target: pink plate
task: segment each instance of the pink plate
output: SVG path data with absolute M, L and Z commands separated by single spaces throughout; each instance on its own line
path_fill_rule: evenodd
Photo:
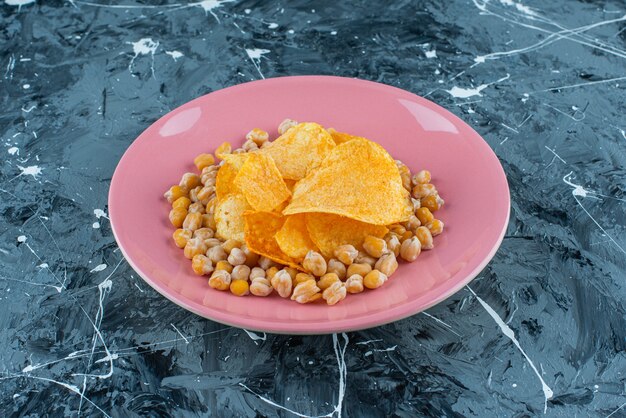
M 503 238 L 509 218 L 510 204 L 508 186 L 504 172 L 496 156 L 484 140 L 470 127 L 454 115 L 433 103 L 406 91 L 385 85 L 356 79 L 322 76 L 301 76 L 269 79 L 247 83 L 224 89 L 193 100 L 162 117 L 137 138 L 122 157 L 112 179 L 109 197 L 110 218 L 115 237 L 126 259 L 142 278 L 158 292 L 191 312 L 228 325 L 272 333 L 317 334 L 356 330 L 381 325 L 413 315 L 442 301 L 459 290 L 477 275 L 493 257 Z M 330 307 L 320 303 L 301 305 L 273 294 L 269 297 L 239 297 L 209 288 L 206 277 L 196 277 L 181 251 L 171 242 L 173 229 L 168 220 L 169 205 L 162 196 L 165 190 L 177 183 L 184 172 L 194 171 L 193 160 L 198 153 L 211 152 L 225 139 L 236 145 L 242 143 L 247 132 L 254 127 L 267 130 L 272 138 L 277 136 L 276 127 L 286 117 L 301 121 L 311 121 L 380 142 L 395 158 L 400 159 L 414 171 L 425 168 L 429 169 L 446 205 L 436 216 L 445 222 L 445 234 L 435 238 L 435 249 L 423 252 L 415 263 L 402 263 L 390 281 L 378 290 L 350 296 L 337 305 Z

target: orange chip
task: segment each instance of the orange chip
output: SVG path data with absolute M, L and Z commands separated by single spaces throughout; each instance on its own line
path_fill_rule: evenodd
M 332 138 L 336 145 L 339 145 L 354 139 L 364 139 L 364 138 L 352 135 L 347 133 L 339 132 L 331 128 L 327 131 L 331 134 Z
M 275 164 L 271 156 L 257 153 L 250 153 L 246 161 L 241 167 L 234 180 L 235 187 L 242 192 L 254 210 L 259 211 L 269 212 L 273 210 L 282 203 L 289 199 L 291 193 L 285 184 L 278 169 Z
M 222 199 L 218 199 L 215 210 L 216 236 L 224 240 L 234 239 L 240 242 L 244 242 L 244 224 L 243 213 L 251 208 L 243 195 L 235 193 L 231 193 Z
M 362 245 L 364 240 L 368 235 L 372 235 L 381 238 L 389 231 L 385 226 L 369 224 L 341 216 L 332 214 L 316 213 L 308 213 L 306 216 L 306 225 L 311 239 L 320 250 L 323 255 L 328 258 L 332 258 L 335 249 L 339 246 L 349 244 L 360 250 L 364 249 Z
M 276 233 L 275 238 L 281 250 L 287 255 L 300 262 L 303 260 L 309 250 L 319 251 L 317 247 L 310 238 L 306 225 L 305 214 L 298 214 L 287 217 L 281 229 Z
M 398 168 L 394 160 L 380 145 L 365 139 L 354 139 L 338 146 L 330 152 L 320 167 L 298 182 L 294 189 L 291 202 L 282 213 L 286 215 L 314 212 L 332 213 L 375 225 L 387 225 L 408 220 L 414 212 L 409 193 L 403 186 Z
M 294 191 L 293 190 L 297 182 L 296 180 L 284 179 L 283 177 L 283 182 L 284 180 L 285 184 L 290 191 Z
M 237 191 L 234 182 L 234 180 L 240 169 L 244 164 L 249 155 L 244 153 L 240 154 L 235 154 L 225 155 L 223 164 L 219 169 L 216 178 L 216 196 L 220 199 L 224 197 L 228 194 Z
M 334 142 L 331 136 L 321 125 L 314 123 L 301 123 L 291 128 L 268 146 L 260 151 L 262 154 L 271 155 L 283 178 L 294 180 L 300 180 L 313 170 L 319 166 L 326 156 L 335 146 Z
M 285 217 L 279 214 L 272 212 L 245 211 L 243 215 L 245 222 L 244 236 L 247 247 L 253 252 L 261 255 L 281 264 L 290 266 L 300 270 L 304 270 L 296 261 L 284 253 L 279 246 L 274 237 L 277 232 L 281 229 L 285 221 Z

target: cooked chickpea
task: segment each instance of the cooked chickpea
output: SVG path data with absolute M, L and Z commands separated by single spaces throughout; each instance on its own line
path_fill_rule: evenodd
M 413 206 L 413 211 L 415 212 L 417 209 L 421 207 L 421 201 L 418 199 L 411 197 L 411 199 Z
M 326 273 L 327 268 L 327 264 L 325 260 L 322 255 L 314 251 L 310 250 L 306 255 L 302 263 L 304 269 L 316 276 L 320 277 Z
M 198 186 L 190 190 L 189 195 L 190 200 L 193 202 L 199 202 L 198 193 L 202 188 L 202 186 Z
M 215 289 L 220 290 L 228 290 L 231 282 L 231 277 L 229 272 L 225 270 L 215 270 L 212 274 L 209 280 L 209 286 Z
M 422 226 L 416 229 L 415 235 L 421 243 L 421 249 L 425 250 L 429 250 L 435 247 L 434 246 L 432 235 L 429 229 L 424 226 Z
M 227 253 L 230 254 L 232 250 L 236 248 L 240 248 L 241 244 L 240 242 L 234 239 L 227 239 L 222 245 L 222 246 Z
M 172 207 L 175 208 L 183 208 L 188 210 L 188 209 L 191 204 L 191 200 L 186 196 L 181 196 L 172 203 Z
M 220 261 L 218 261 L 215 265 L 215 270 L 224 270 L 228 272 L 228 273 L 232 273 L 233 269 L 233 265 L 231 265 L 228 261 L 222 260 Z
M 293 282 L 295 280 L 297 273 L 298 275 L 298 270 L 294 269 L 296 268 L 289 267 L 285 267 L 284 270 L 288 272 Z
M 404 242 L 406 240 L 410 238 L 414 235 L 412 231 L 406 231 L 399 239 L 400 242 Z
M 219 170 L 219 166 L 212 165 L 202 169 L 200 178 L 203 185 L 208 186 L 215 186 L 216 177 Z
M 395 256 L 393 253 L 389 253 L 382 256 L 377 262 L 374 268 L 389 277 L 397 270 L 398 264 Z
M 222 241 L 216 238 L 209 238 L 204 240 L 208 248 L 209 249 L 216 246 L 221 246 L 222 242 Z
M 181 207 L 177 207 L 179 208 L 172 208 L 169 214 L 169 219 L 171 223 L 174 227 L 178 228 L 182 227 L 186 217 L 188 213 L 186 209 Z
M 363 285 L 370 289 L 375 289 L 383 285 L 387 280 L 388 276 L 378 270 L 373 270 L 363 278 Z
M 398 167 L 402 182 L 404 188 L 409 191 L 411 190 L 411 173 L 408 167 L 401 162 L 400 162 L 396 159 L 396 163 Z
M 440 209 L 439 202 L 440 198 L 438 198 L 438 195 L 430 195 L 421 199 L 421 206 L 427 208 L 432 212 L 434 212 Z
M 214 217 L 215 216 L 211 213 L 212 214 L 203 214 L 202 217 L 202 226 L 205 227 L 210 228 L 214 230 L 216 229 L 216 223 Z
M 212 197 L 214 196 L 215 192 L 215 186 L 203 186 L 197 193 L 197 197 L 200 202 L 204 204 L 207 204 Z
M 281 297 L 286 298 L 291 295 L 292 287 L 292 280 L 290 274 L 284 270 L 280 270 L 272 277 L 271 282 L 272 286 L 277 292 Z
M 252 141 L 258 146 L 256 147 L 261 147 L 264 143 L 268 141 L 269 137 L 269 136 L 268 132 L 258 128 L 253 128 L 246 136 L 246 140 L 251 141 Z
M 272 260 L 264 256 L 260 256 L 258 262 L 259 266 L 265 270 L 267 270 L 271 267 L 277 265 Z
M 374 266 L 377 260 L 377 259 L 374 258 L 366 254 L 367 253 L 360 252 L 356 259 L 355 258 L 354 264 L 367 264 L 371 266 L 372 267 Z
M 294 285 L 298 285 L 298 284 L 308 280 L 315 280 L 315 277 L 312 275 L 307 273 L 299 272 L 301 273 L 297 273 L 295 278 L 293 281 Z
M 253 267 L 251 270 L 250 275 L 250 277 L 249 275 L 251 281 L 257 278 L 265 278 L 266 276 L 266 271 L 259 267 Z
M 389 227 L 389 231 L 398 235 L 399 236 L 400 236 L 406 232 L 406 228 L 403 226 L 399 224 L 394 224 L 390 226 Z
M 433 220 L 426 225 L 426 226 L 429 230 L 430 231 L 432 236 L 436 236 L 442 233 L 444 228 L 444 224 L 441 220 L 437 219 L 433 219 Z
M 335 249 L 334 253 L 335 257 L 345 265 L 348 266 L 353 263 L 355 259 L 358 255 L 358 250 L 354 246 L 350 245 L 341 245 Z
M 364 263 L 356 263 L 349 266 L 348 265 L 347 272 L 347 277 L 351 277 L 353 275 L 357 274 L 364 277 L 364 276 L 372 270 L 372 266 L 368 264 Z
M 246 256 L 240 248 L 233 248 L 230 253 L 227 259 L 229 263 L 235 266 L 236 265 L 242 265 L 244 264 L 246 260 Z
M 193 259 L 194 256 L 205 253 L 207 249 L 206 244 L 201 239 L 197 238 L 190 238 L 187 242 L 184 248 L 184 256 L 189 259 Z
M 329 287 L 324 290 L 322 296 L 326 301 L 328 305 L 334 305 L 342 300 L 346 298 L 347 291 L 344 285 L 341 281 L 337 280 L 337 281 L 333 282 Z
M 329 287 L 330 287 L 331 284 L 340 280 L 338 276 L 334 273 L 326 273 L 318 280 L 317 285 L 320 289 L 324 290 Z
M 217 245 L 212 247 L 207 250 L 206 255 L 210 258 L 213 263 L 217 263 L 220 261 L 226 260 L 228 255 L 221 245 Z
M 254 151 L 259 149 L 259 147 L 254 141 L 250 140 L 246 140 L 243 145 L 242 148 L 244 151 L 249 152 Z
M 354 294 L 363 292 L 364 288 L 363 287 L 363 277 L 357 274 L 354 274 L 347 279 L 345 283 L 345 286 L 348 293 Z
M 203 214 L 205 213 L 205 209 L 204 205 L 200 202 L 197 202 L 190 204 L 188 208 L 188 213 L 196 213 Z
M 194 231 L 193 234 L 194 237 L 198 237 L 201 239 L 208 245 L 206 242 L 209 239 L 213 238 L 214 234 L 213 230 L 209 228 L 199 228 Z
M 231 293 L 237 296 L 244 296 L 249 294 L 249 285 L 247 281 L 248 280 L 242 280 L 233 278 L 229 286 Z
M 287 132 L 290 128 L 295 126 L 298 125 L 298 122 L 294 120 L 290 119 L 285 119 L 279 124 L 278 128 L 278 132 L 281 136 L 282 135 Z
M 215 159 L 213 155 L 204 153 L 203 154 L 199 154 L 194 160 L 195 165 L 199 171 L 203 171 L 204 169 L 205 168 L 211 166 L 215 164 Z
M 434 219 L 434 217 L 430 210 L 426 207 L 421 207 L 416 211 L 416 215 L 417 217 L 420 221 L 422 225 L 425 225 Z
M 202 217 L 200 213 L 188 213 L 183 223 L 183 229 L 185 229 L 193 231 L 200 228 L 202 223 Z
M 200 179 L 200 178 L 197 174 L 193 173 L 185 173 L 182 177 L 179 186 L 187 190 L 191 190 L 200 185 L 201 184 Z
M 387 248 L 397 256 L 399 256 L 398 255 L 400 251 L 401 243 L 397 236 L 392 234 L 386 239 L 387 247 Z
M 173 186 L 165 192 L 164 196 L 170 204 L 171 203 L 172 203 L 181 197 L 186 197 L 188 193 L 188 189 L 186 189 L 178 185 L 174 185 L 176 186 Z
M 291 294 L 291 299 L 299 303 L 308 303 L 313 302 L 318 299 L 322 297 L 321 290 L 316 284 L 315 279 L 311 279 L 299 283 L 296 285 L 292 295 Z
M 440 196 L 441 195 L 437 194 L 436 199 L 439 210 L 440 209 L 444 206 L 445 202 Z
M 192 236 L 192 232 L 187 230 L 182 229 L 178 228 L 173 234 L 173 238 L 177 247 L 181 248 L 185 247 L 188 241 Z
M 273 291 L 273 287 L 268 279 L 261 277 L 257 277 L 252 280 L 249 290 L 252 294 L 256 296 L 263 296 L 261 297 L 268 296 Z
M 363 247 L 368 254 L 373 257 L 378 258 L 384 254 L 387 250 L 386 242 L 382 239 L 371 235 L 366 237 L 363 243 Z
M 409 231 L 414 231 L 417 227 L 421 226 L 421 221 L 415 215 L 411 215 L 409 219 L 405 224 L 405 228 Z
M 421 252 L 421 243 L 417 237 L 413 237 L 402 242 L 400 251 L 400 255 L 402 259 L 409 262 L 413 262 L 418 257 Z
M 347 269 L 345 265 L 340 261 L 336 259 L 330 259 L 328 262 L 327 273 L 334 273 L 338 276 L 340 280 L 342 280 L 346 278 L 346 271 Z
M 425 184 L 430 183 L 431 179 L 431 173 L 427 170 L 422 170 L 412 176 L 412 181 L 414 185 L 421 184 Z
M 192 259 L 192 268 L 194 272 L 198 275 L 207 275 L 213 272 L 213 266 L 210 260 L 205 255 L 201 254 L 196 254 Z
M 251 270 L 248 266 L 244 265 L 236 265 L 235 267 L 234 265 L 232 272 L 231 271 L 231 276 L 233 280 L 248 280 L 251 272 Z
M 433 195 L 437 193 L 435 186 L 431 184 L 418 184 L 413 187 L 411 194 L 413 198 L 418 199 L 422 199 L 430 195 Z M 422 205 L 424 203 L 420 201 Z
M 224 157 L 232 152 L 232 147 L 230 143 L 228 142 L 223 142 L 221 145 L 216 148 L 215 153 L 216 156 L 221 159 L 224 159 Z
M 254 267 L 258 265 L 259 255 L 255 253 L 250 250 L 249 249 L 246 244 L 242 244 L 241 249 L 244 253 L 246 256 L 246 260 L 245 264 L 250 267 Z
M 274 266 L 272 266 L 266 270 L 266 278 L 270 279 L 270 281 L 279 270 L 278 267 Z

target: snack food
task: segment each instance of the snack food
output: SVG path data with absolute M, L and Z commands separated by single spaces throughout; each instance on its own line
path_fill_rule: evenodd
M 169 220 L 176 229 L 173 234 L 174 243 L 190 261 L 193 272 L 201 276 L 210 276 L 207 286 L 219 290 L 229 290 L 233 295 L 266 297 L 272 294 L 301 303 L 319 302 L 334 305 L 349 296 L 383 286 L 399 267 L 398 260 L 412 262 L 419 258 L 420 252 L 434 248 L 434 237 L 444 232 L 444 223 L 434 215 L 444 204 L 426 169 L 413 175 L 407 166 L 391 157 L 383 147 L 369 139 L 325 128 L 314 122 L 300 123 L 287 118 L 279 126 L 280 137 L 270 142 L 268 133 L 258 128 L 251 130 L 241 148 L 234 149 L 228 141 L 215 149 L 215 156 L 223 161 L 218 163 L 212 154 L 205 153 L 196 157 L 194 163 L 201 174 L 185 173 L 179 184 L 171 187 L 164 196 L 171 205 Z

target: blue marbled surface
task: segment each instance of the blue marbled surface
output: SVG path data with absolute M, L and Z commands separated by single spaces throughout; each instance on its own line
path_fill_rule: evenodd
M 154 416 L 519 417 L 625 417 L 626 175 L 626 4 L 622 1 L 523 1 L 509 0 L 397 1 L 384 6 L 374 1 L 206 1 L 195 3 L 4 0 L 0 5 L 0 405 L 1 416 Z M 124 261 L 113 238 L 107 216 L 107 191 L 117 161 L 138 134 L 163 114 L 193 98 L 224 87 L 259 78 L 302 74 L 330 74 L 374 80 L 403 88 L 438 102 L 472 125 L 492 146 L 505 168 L 512 192 L 512 216 L 506 237 L 496 257 L 471 285 L 429 311 L 390 325 L 360 332 L 316 337 L 265 335 L 234 329 L 192 315 L 150 290 Z

